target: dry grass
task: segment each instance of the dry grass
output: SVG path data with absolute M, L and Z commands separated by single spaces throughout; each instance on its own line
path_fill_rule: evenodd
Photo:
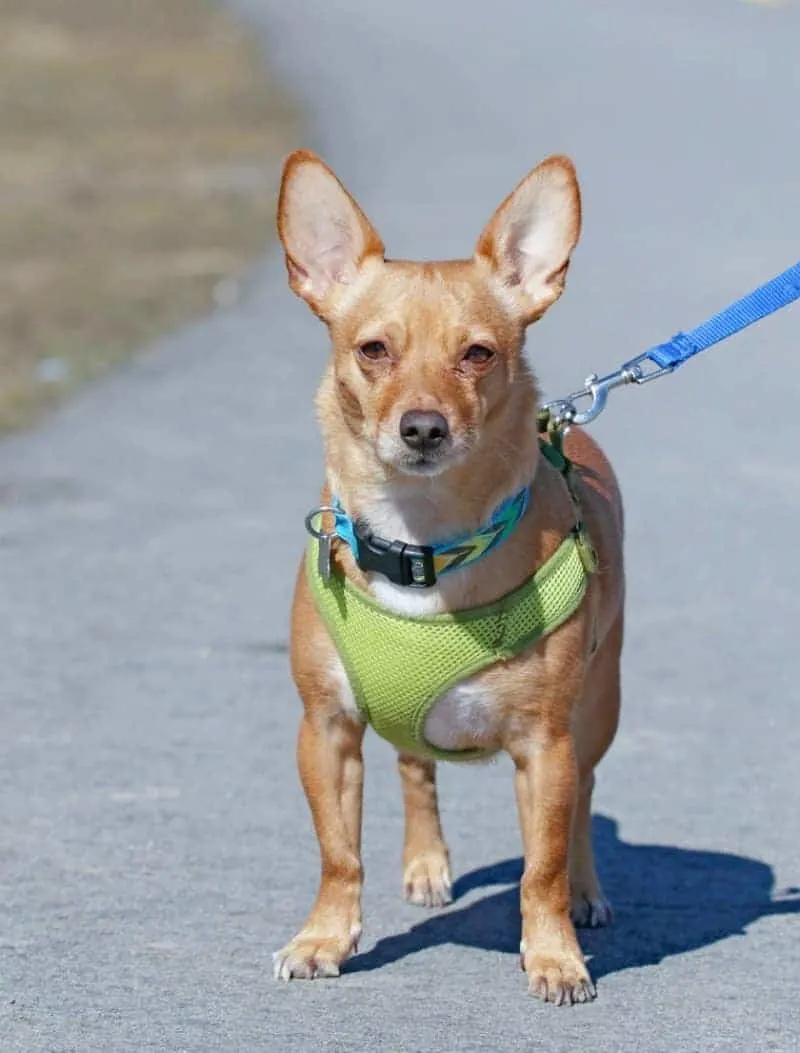
M 271 234 L 277 158 L 287 145 L 293 115 L 241 32 L 204 0 L 0 0 L 0 201 L 0 431 L 23 425 L 77 384 L 102 373 L 149 339 L 214 306 L 214 289 L 228 289 L 264 247 Z

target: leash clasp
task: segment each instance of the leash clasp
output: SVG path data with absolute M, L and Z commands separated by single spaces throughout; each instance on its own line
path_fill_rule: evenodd
M 653 362 L 647 351 L 622 364 L 620 368 L 602 378 L 593 373 L 586 379 L 584 388 L 572 393 L 565 398 L 553 401 L 545 406 L 556 424 L 563 427 L 574 425 L 585 425 L 595 420 L 605 410 L 610 392 L 620 387 L 634 383 L 641 385 L 673 371 L 674 366 L 661 366 Z M 591 400 L 586 410 L 579 411 L 577 403 L 587 399 Z
M 641 371 L 636 363 L 628 363 L 616 371 L 603 377 L 593 373 L 586 379 L 584 388 L 572 393 L 565 398 L 545 404 L 556 424 L 564 426 L 588 424 L 599 416 L 605 408 L 611 391 L 618 387 L 639 381 Z M 591 400 L 587 408 L 581 412 L 576 404 L 587 399 Z
M 629 371 L 633 374 L 631 382 L 641 385 L 668 374 L 674 372 L 679 363 L 676 361 L 666 365 L 655 359 L 653 353 L 654 348 L 642 353 L 625 363 L 620 369 Z

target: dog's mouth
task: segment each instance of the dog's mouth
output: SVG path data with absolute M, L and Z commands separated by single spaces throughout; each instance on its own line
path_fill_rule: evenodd
M 431 451 L 406 451 L 400 456 L 391 458 L 391 464 L 404 474 L 411 476 L 431 477 L 436 476 L 461 463 L 468 455 L 472 447 L 471 443 L 467 441 L 447 442 L 447 444 Z
M 452 460 L 446 456 L 418 455 L 405 459 L 396 465 L 404 474 L 419 476 L 433 476 L 438 474 L 448 467 Z

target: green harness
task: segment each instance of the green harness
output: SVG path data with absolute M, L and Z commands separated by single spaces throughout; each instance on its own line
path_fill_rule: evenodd
M 491 750 L 439 750 L 424 738 L 425 719 L 439 698 L 455 685 L 489 667 L 512 658 L 566 622 L 580 606 L 596 564 L 594 551 L 579 518 L 575 527 L 551 557 L 520 586 L 493 603 L 461 611 L 418 617 L 395 615 L 334 570 L 326 582 L 318 570 L 318 540 L 311 539 L 306 553 L 306 572 L 314 601 L 331 635 L 346 672 L 361 716 L 385 739 L 398 749 L 435 759 L 470 760 L 488 756 Z M 570 465 L 558 446 L 542 443 L 542 453 L 566 476 L 572 497 L 576 499 L 569 478 Z

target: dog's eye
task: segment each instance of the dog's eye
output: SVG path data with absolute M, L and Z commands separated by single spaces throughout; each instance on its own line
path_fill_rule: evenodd
M 482 345 L 475 344 L 470 346 L 463 355 L 463 360 L 476 365 L 482 365 L 488 363 L 495 355 L 494 351 Z
M 380 341 L 370 341 L 360 346 L 359 351 L 361 356 L 369 360 L 376 361 L 386 356 L 387 352 L 386 345 Z

